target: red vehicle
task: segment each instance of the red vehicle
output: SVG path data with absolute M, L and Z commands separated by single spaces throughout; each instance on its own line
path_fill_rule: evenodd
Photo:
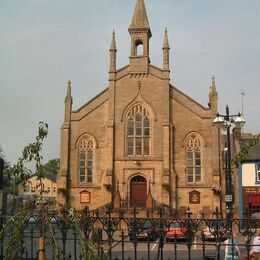
M 166 242 L 170 241 L 179 240 L 186 240 L 187 238 L 186 233 L 187 235 L 187 228 L 182 225 L 180 224 L 182 223 L 175 221 L 177 222 L 172 222 L 167 229 L 166 232 L 165 239 L 166 237 Z

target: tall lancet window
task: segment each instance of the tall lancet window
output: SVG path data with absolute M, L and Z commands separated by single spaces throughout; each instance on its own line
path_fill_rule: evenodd
M 91 139 L 88 139 L 90 140 L 83 138 L 79 144 L 79 182 L 82 183 L 92 183 L 93 181 L 93 143 Z
M 194 134 L 190 135 L 192 136 L 189 136 L 186 142 L 186 166 L 187 182 L 190 183 L 197 183 L 201 182 L 201 167 L 202 169 L 201 162 L 201 144 L 198 136 Z
M 148 112 L 147 109 L 140 104 L 134 106 L 129 112 L 127 116 L 127 155 L 143 156 L 151 154 L 150 153 L 150 117 Z

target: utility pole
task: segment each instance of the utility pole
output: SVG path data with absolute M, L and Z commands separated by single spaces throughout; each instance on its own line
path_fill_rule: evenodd
M 3 177 L 4 165 L 4 161 L 0 156 L 0 230 L 2 230 L 3 226 L 4 211 L 3 202 Z M 3 245 L 4 241 L 3 240 L 3 235 L 0 240 L 0 259 L 3 259 Z

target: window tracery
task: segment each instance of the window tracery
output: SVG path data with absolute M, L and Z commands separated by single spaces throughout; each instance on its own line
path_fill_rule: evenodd
M 90 139 L 88 140 L 85 138 L 81 140 L 79 144 L 79 182 L 82 183 L 92 183 L 93 181 L 93 141 Z
M 149 155 L 150 153 L 150 116 L 148 111 L 145 107 L 140 104 L 133 106 L 132 108 L 129 112 L 127 116 L 127 155 L 137 155 L 135 156 Z
M 198 136 L 194 134 L 190 135 L 192 136 L 189 136 L 186 142 L 186 166 L 187 182 L 190 183 L 197 183 L 201 182 L 201 144 L 200 140 Z

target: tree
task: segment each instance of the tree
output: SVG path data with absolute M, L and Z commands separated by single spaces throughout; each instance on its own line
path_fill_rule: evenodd
M 36 137 L 36 141 L 32 143 L 30 143 L 24 148 L 21 156 L 18 160 L 17 164 L 13 165 L 13 166 L 6 169 L 6 173 L 7 173 L 10 179 L 14 179 L 17 181 L 15 182 L 20 182 L 25 183 L 30 176 L 32 175 L 32 171 L 25 165 L 28 163 L 35 163 L 35 174 L 40 181 L 40 185 L 43 191 L 42 182 L 42 180 L 45 176 L 46 172 L 44 167 L 42 163 L 42 158 L 43 160 L 41 153 L 43 144 L 43 140 L 47 137 L 48 131 L 48 124 L 41 122 L 39 124 L 38 130 L 38 134 Z
M 241 149 L 238 153 L 234 158 L 232 161 L 232 162 L 237 168 L 240 164 L 244 163 L 250 150 L 254 145 L 260 141 L 260 134 L 257 134 L 255 135 L 241 147 Z
M 47 174 L 52 174 L 56 175 L 57 174 L 59 169 L 60 159 L 56 158 L 49 160 L 44 166 L 45 170 Z
M 4 164 L 3 181 L 3 188 L 5 192 L 9 192 L 12 188 L 12 179 L 8 175 L 6 170 L 10 165 L 10 163 L 5 160 L 4 160 Z M 0 144 L 0 158 L 4 159 L 5 158 L 4 152 L 2 147 Z
M 3 159 L 4 158 L 3 149 L 1 145 L 0 146 L 0 157 Z

